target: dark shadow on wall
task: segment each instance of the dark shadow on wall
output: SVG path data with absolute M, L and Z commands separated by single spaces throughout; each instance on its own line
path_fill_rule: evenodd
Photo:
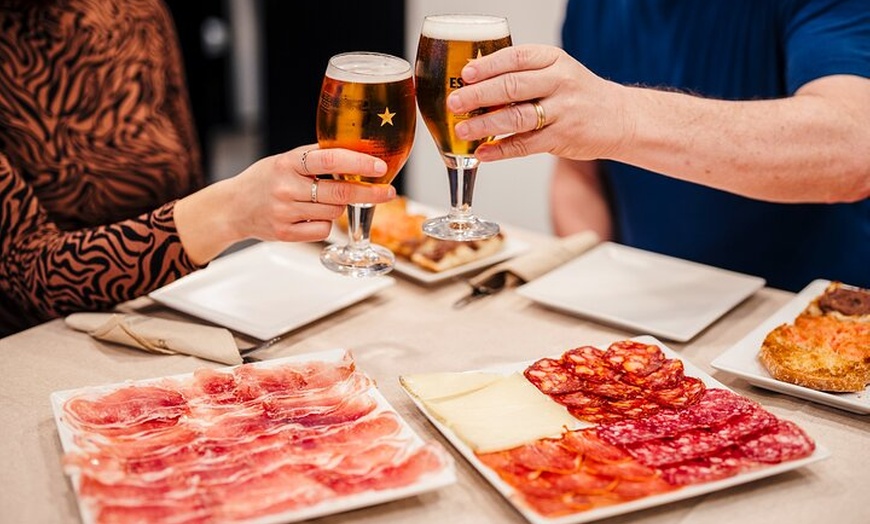
M 173 17 L 182 51 L 192 111 L 202 152 L 202 163 L 206 173 L 211 173 L 212 145 L 212 130 L 219 126 L 232 125 L 232 70 L 228 14 L 229 10 L 226 0 L 215 1 L 164 0 Z

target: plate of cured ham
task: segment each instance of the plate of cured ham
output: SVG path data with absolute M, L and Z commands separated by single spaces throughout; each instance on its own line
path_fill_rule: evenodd
M 438 442 L 422 440 L 383 398 L 368 375 L 356 368 L 351 352 L 344 350 L 333 350 L 220 369 L 202 368 L 191 374 L 52 393 L 51 400 L 63 451 L 62 464 L 75 489 L 84 523 L 143 521 L 154 522 L 294 522 L 417 495 L 455 482 L 454 461 Z
M 652 337 L 645 336 L 615 342 L 606 347 L 580 346 L 551 357 L 475 371 L 428 373 L 400 377 L 401 384 L 417 406 L 449 441 L 529 522 L 571 524 L 588 522 L 693 497 L 809 465 L 830 456 L 830 452 L 796 424 L 772 414 L 756 402 L 733 392 Z

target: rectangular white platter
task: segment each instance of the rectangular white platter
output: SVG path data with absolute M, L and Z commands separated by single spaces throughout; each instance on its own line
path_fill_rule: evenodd
M 427 475 L 404 487 L 368 491 L 327 500 L 313 505 L 284 512 L 243 521 L 239 524 L 275 524 L 301 521 L 344 512 L 413 496 L 438 489 L 456 482 L 454 463 L 450 460 L 441 471 Z M 87 392 L 108 393 L 119 388 L 134 385 L 145 385 L 157 383 L 167 379 L 182 380 L 189 378 L 192 374 L 183 374 L 165 377 L 53 392 L 50 396 L 55 421 L 63 450 L 67 452 L 79 449 L 74 440 L 74 432 L 63 420 L 63 405 L 67 400 L 76 395 Z M 303 354 L 260 362 L 248 365 L 267 368 L 295 362 L 338 362 L 345 353 L 345 349 L 332 349 L 320 352 Z M 423 445 L 423 440 L 394 409 L 373 384 L 367 392 L 378 403 L 375 412 L 389 411 L 395 415 L 401 426 L 400 436 L 408 437 L 413 446 Z M 95 520 L 87 505 L 80 500 L 79 507 L 83 524 L 94 524 Z M 78 497 L 79 481 L 77 475 L 72 475 L 71 480 Z
M 477 471 L 521 514 L 532 524 L 581 524 L 674 502 L 721 490 L 803 467 L 831 456 L 830 451 L 818 442 L 814 435 L 809 435 L 817 442 L 814 452 L 806 457 L 743 473 L 723 479 L 700 484 L 685 486 L 675 491 L 653 495 L 627 502 L 598 508 L 554 518 L 549 518 L 541 515 L 524 504 L 515 489 L 500 478 L 497 473 L 478 459 L 472 449 L 453 431 L 426 408 L 425 404 L 403 386 L 408 395 L 418 408 L 427 418 Z M 654 337 L 648 336 L 631 338 L 642 343 L 659 345 L 667 359 L 679 359 L 683 362 L 686 375 L 700 378 L 708 388 L 728 388 L 676 353 Z M 469 372 L 481 371 L 508 374 L 523 370 L 533 362 L 529 361 L 477 370 L 469 370 Z M 589 427 L 588 423 L 578 421 L 578 427 Z

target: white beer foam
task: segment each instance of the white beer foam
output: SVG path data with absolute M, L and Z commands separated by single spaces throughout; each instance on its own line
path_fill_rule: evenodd
M 510 32 L 507 19 L 503 17 L 487 15 L 459 14 L 430 15 L 424 19 L 421 32 L 423 36 L 434 39 L 443 40 L 466 41 L 477 41 L 494 40 L 510 36 Z
M 343 82 L 366 83 L 379 83 L 400 81 L 409 78 L 414 74 L 409 62 L 402 58 L 381 53 L 365 52 L 351 52 L 337 55 L 332 58 L 327 67 L 326 76 Z

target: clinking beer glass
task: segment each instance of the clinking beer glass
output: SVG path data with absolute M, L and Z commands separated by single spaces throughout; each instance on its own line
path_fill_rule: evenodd
M 333 174 L 333 178 L 363 183 L 390 184 L 407 160 L 413 144 L 416 126 L 416 113 L 413 71 L 409 62 L 401 58 L 383 53 L 355 52 L 335 55 L 329 61 L 322 84 L 316 119 L 317 140 L 321 148 L 339 147 L 367 153 L 382 159 L 387 163 L 387 171 L 382 177 L 375 179 L 339 173 Z M 390 250 L 370 243 L 370 230 L 376 206 L 370 203 L 354 203 L 347 206 L 349 229 L 349 242 L 345 245 L 335 244 L 324 249 L 320 256 L 322 264 L 331 270 L 347 275 L 361 277 L 382 275 L 393 269 L 395 257 Z
M 440 152 L 447 169 L 450 188 L 451 208 L 448 215 L 427 220 L 422 226 L 426 235 L 445 240 L 468 241 L 490 238 L 500 233 L 498 224 L 480 219 L 472 213 L 473 192 L 479 162 L 473 153 L 480 144 L 492 138 L 471 141 L 461 140 L 456 137 L 454 127 L 461 120 L 482 113 L 482 110 L 463 115 L 455 115 L 447 109 L 446 100 L 450 92 L 462 86 L 461 70 L 471 60 L 511 45 L 511 37 L 507 19 L 499 16 L 459 14 L 428 15 L 424 19 L 418 45 L 415 67 L 417 102 L 422 117 Z

